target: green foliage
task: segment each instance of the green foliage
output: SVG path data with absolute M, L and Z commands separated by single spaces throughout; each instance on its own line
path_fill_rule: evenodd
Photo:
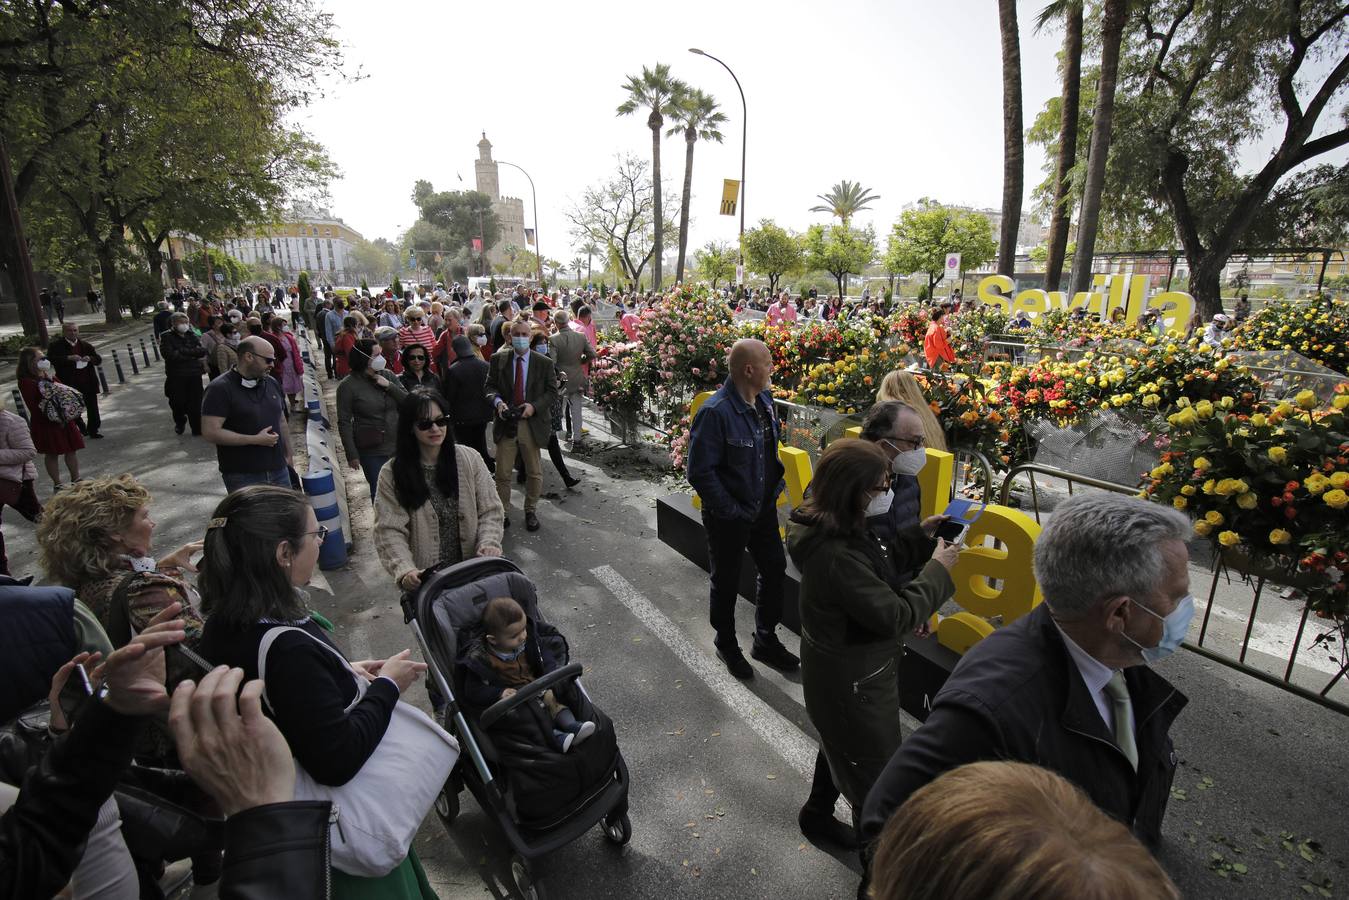
M 492 207 L 490 197 L 478 191 L 435 191 L 431 183 L 420 179 L 415 184 L 412 198 L 418 209 L 419 218 L 401 239 L 401 245 L 426 253 L 442 250 L 458 251 L 471 248 L 473 239 L 481 237 L 485 251 L 494 247 L 500 238 L 500 223 Z M 429 256 L 424 262 L 429 263 L 433 257 Z
M 922 198 L 917 208 L 905 211 L 894 225 L 888 240 L 885 261 L 887 271 L 899 274 L 922 273 L 928 277 L 928 296 L 944 276 L 946 253 L 961 253 L 963 270 L 974 270 L 994 257 L 997 247 L 989 220 L 981 214 L 956 210 L 945 207 L 928 198 Z
M 368 292 L 369 290 L 369 285 L 366 277 L 362 276 L 360 280 L 360 285 L 361 289 Z
M 744 234 L 744 246 L 747 268 L 768 277 L 770 291 L 776 291 L 779 278 L 801 272 L 804 254 L 798 238 L 768 219 L 762 219 L 759 227 Z
M 355 244 L 348 253 L 348 267 L 361 275 L 362 284 L 369 276 L 380 280 L 387 277 L 393 268 L 393 255 L 389 246 L 380 246 L 380 242 L 373 242 L 362 239 Z
M 826 226 L 817 224 L 810 227 L 802 240 L 804 263 L 807 268 L 826 271 L 835 277 L 839 296 L 846 296 L 845 279 L 850 274 L 859 274 L 875 259 L 876 251 L 874 230 L 869 226 L 864 229 L 855 229 L 845 225 Z
M 118 276 L 120 291 L 120 301 L 137 316 L 164 298 L 164 290 L 161 282 L 143 267 L 136 266 L 120 269 Z
M 312 293 L 309 275 L 307 271 L 301 271 L 298 276 L 297 281 L 298 292 L 302 303 L 307 303 Z
M 188 277 L 195 282 L 208 285 L 213 290 L 217 284 L 211 276 L 216 272 L 225 275 L 224 284 L 237 285 L 245 283 L 248 279 L 249 272 L 245 265 L 222 251 L 214 248 L 207 248 L 205 252 L 200 250 L 187 256 L 183 260 L 184 269 Z M 211 273 L 207 272 L 207 254 L 209 254 Z
M 399 278 L 395 276 L 392 283 L 391 288 L 394 295 L 401 303 L 404 291 L 403 286 Z
M 721 281 L 729 283 L 734 279 L 737 255 L 729 243 L 710 241 L 694 254 L 694 263 L 699 278 L 709 283 L 715 290 Z
M 841 224 L 846 227 L 856 213 L 870 208 L 870 203 L 881 198 L 857 182 L 851 182 L 846 179 L 834 185 L 826 194 L 817 195 L 817 198 L 824 201 L 824 205 L 818 205 L 810 208 L 810 212 L 825 212 L 840 219 Z
M 488 288 L 490 293 L 494 294 L 498 291 L 498 287 L 494 277 L 489 277 L 489 283 Z

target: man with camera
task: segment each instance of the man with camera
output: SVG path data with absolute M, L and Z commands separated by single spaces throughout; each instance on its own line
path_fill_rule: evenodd
M 551 431 L 550 411 L 557 398 L 554 364 L 549 357 L 530 350 L 531 323 L 527 320 L 516 320 L 509 326 L 509 343 L 492 356 L 484 394 L 497 413 L 493 425 L 493 439 L 496 449 L 496 483 L 499 496 L 506 511 L 510 509 L 511 482 L 517 451 L 522 455 L 526 473 L 526 487 L 524 505 L 526 529 L 536 532 L 540 526 L 536 512 L 542 485 L 540 448 L 547 445 Z

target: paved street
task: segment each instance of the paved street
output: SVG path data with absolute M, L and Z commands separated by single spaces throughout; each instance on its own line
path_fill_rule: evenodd
M 600 449 L 575 456 L 581 486 L 569 492 L 546 462 L 542 530 L 531 535 L 517 525 L 506 534 L 506 550 L 541 587 L 543 607 L 585 664 L 587 688 L 614 720 L 632 775 L 633 842 L 622 851 L 607 844 L 597 829 L 542 862 L 538 870 L 553 898 L 677 896 L 803 898 L 851 898 L 857 880 L 854 865 L 805 843 L 795 826 L 814 745 L 797 684 L 756 666 L 760 675 L 744 687 L 728 678 L 711 653 L 703 573 L 656 540 L 654 499 L 672 485 L 628 450 Z M 1302 897 L 1304 883 L 1344 894 L 1349 860 L 1349 830 L 1343 813 L 1349 793 L 1340 772 L 1349 738 L 1349 720 L 1184 651 L 1159 667 L 1191 700 L 1172 731 L 1181 761 L 1160 858 L 1188 897 Z M 157 364 L 105 399 L 105 439 L 81 454 L 86 476 L 132 471 L 155 495 L 156 549 L 162 553 L 199 534 L 222 490 L 209 444 L 173 434 Z M 331 592 L 316 588 L 313 601 L 338 624 L 340 642 L 355 656 L 385 656 L 413 644 L 396 606 L 396 592 L 375 560 L 369 536 L 370 510 L 364 481 L 349 482 L 356 550 L 347 568 L 324 573 Z M 493 825 L 465 792 L 462 813 L 449 837 L 433 815 L 424 826 L 416 847 L 442 898 L 511 897 L 508 855 Z M 37 570 L 31 525 L 12 514 L 4 529 L 15 573 Z M 742 605 L 739 621 L 749 629 L 749 608 Z

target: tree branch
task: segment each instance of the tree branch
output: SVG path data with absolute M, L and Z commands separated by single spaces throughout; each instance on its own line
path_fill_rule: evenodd
M 1293 155 L 1289 170 L 1319 155 L 1349 144 L 1349 128 L 1328 134 L 1304 144 L 1297 153 Z

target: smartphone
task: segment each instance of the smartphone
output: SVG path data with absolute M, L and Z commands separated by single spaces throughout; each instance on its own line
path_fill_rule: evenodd
M 88 699 L 93 696 L 94 690 L 86 669 L 82 664 L 77 664 L 69 676 L 58 697 L 58 702 L 67 722 L 72 724 L 79 710 Z
M 936 535 L 950 543 L 962 543 L 970 526 L 981 516 L 985 504 L 958 497 L 950 502 L 943 514 L 949 518 L 938 527 Z

